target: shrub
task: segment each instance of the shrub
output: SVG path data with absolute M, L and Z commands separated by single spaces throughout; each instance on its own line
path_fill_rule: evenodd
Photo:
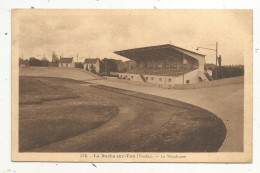
M 75 68 L 79 68 L 83 69 L 84 67 L 83 63 L 79 62 L 75 62 Z

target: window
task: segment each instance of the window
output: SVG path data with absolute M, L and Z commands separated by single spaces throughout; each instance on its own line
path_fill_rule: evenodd
M 190 80 L 186 80 L 186 84 L 189 84 L 190 82 Z
M 66 64 L 66 67 L 68 67 L 68 64 Z
M 154 80 L 154 77 L 151 77 L 151 80 Z
M 130 77 L 133 79 L 133 76 Z
M 168 79 L 169 84 L 171 81 L 171 79 Z
M 159 78 L 159 81 L 162 81 L 162 78 Z
M 61 62 L 61 67 L 63 67 L 63 64 Z
M 146 80 L 148 80 L 148 77 L 146 77 Z

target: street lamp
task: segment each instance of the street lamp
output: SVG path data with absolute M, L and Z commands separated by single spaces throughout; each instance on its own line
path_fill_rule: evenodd
M 197 50 L 198 52 L 199 49 L 203 49 L 215 51 L 216 53 L 216 68 L 215 79 L 217 79 L 217 68 L 218 54 L 218 42 L 216 42 L 216 49 L 207 48 L 203 47 L 197 47 L 196 51 Z

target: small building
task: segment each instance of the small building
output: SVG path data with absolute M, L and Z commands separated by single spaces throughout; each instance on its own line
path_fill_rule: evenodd
M 59 67 L 75 67 L 75 65 L 73 57 L 69 58 L 60 58 L 59 63 Z
M 85 60 L 83 64 L 84 64 L 84 69 L 90 71 L 95 70 L 96 73 L 99 73 L 100 71 L 100 59 L 96 58 L 96 59 L 85 58 Z

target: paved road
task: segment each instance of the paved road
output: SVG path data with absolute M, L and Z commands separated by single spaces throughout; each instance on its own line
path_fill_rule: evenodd
M 84 81 L 91 80 L 95 80 L 100 79 L 100 77 L 92 73 L 82 69 L 74 68 L 66 68 L 48 67 L 28 67 L 24 68 L 20 68 L 20 75 L 25 76 L 33 76 L 52 77 L 67 78 L 71 79 Z
M 216 116 L 208 111 L 195 106 L 174 100 L 120 89 L 99 85 L 79 84 L 75 84 L 69 87 L 75 89 L 79 93 L 87 93 L 92 95 L 92 97 L 99 97 L 108 101 L 119 109 L 119 113 L 108 122 L 99 127 L 76 136 L 31 150 L 29 151 L 46 152 L 159 152 L 209 152 L 218 151 L 224 141 L 226 134 L 226 129 L 224 123 Z M 80 100 L 84 100 L 83 94 Z
M 161 88 L 138 85 L 115 81 L 103 80 L 92 81 L 98 84 L 102 84 L 108 86 L 120 88 L 129 90 L 163 97 L 177 100 L 185 102 L 205 109 L 213 113 L 223 120 L 226 126 L 227 130 L 227 135 L 223 145 L 222 146 L 219 151 L 226 152 L 242 152 L 244 140 L 243 136 L 244 122 L 243 118 L 244 116 L 244 98 L 243 96 L 244 92 L 244 88 L 243 84 L 237 84 L 215 87 L 209 88 L 205 88 L 189 90 L 183 90 L 165 89 Z

